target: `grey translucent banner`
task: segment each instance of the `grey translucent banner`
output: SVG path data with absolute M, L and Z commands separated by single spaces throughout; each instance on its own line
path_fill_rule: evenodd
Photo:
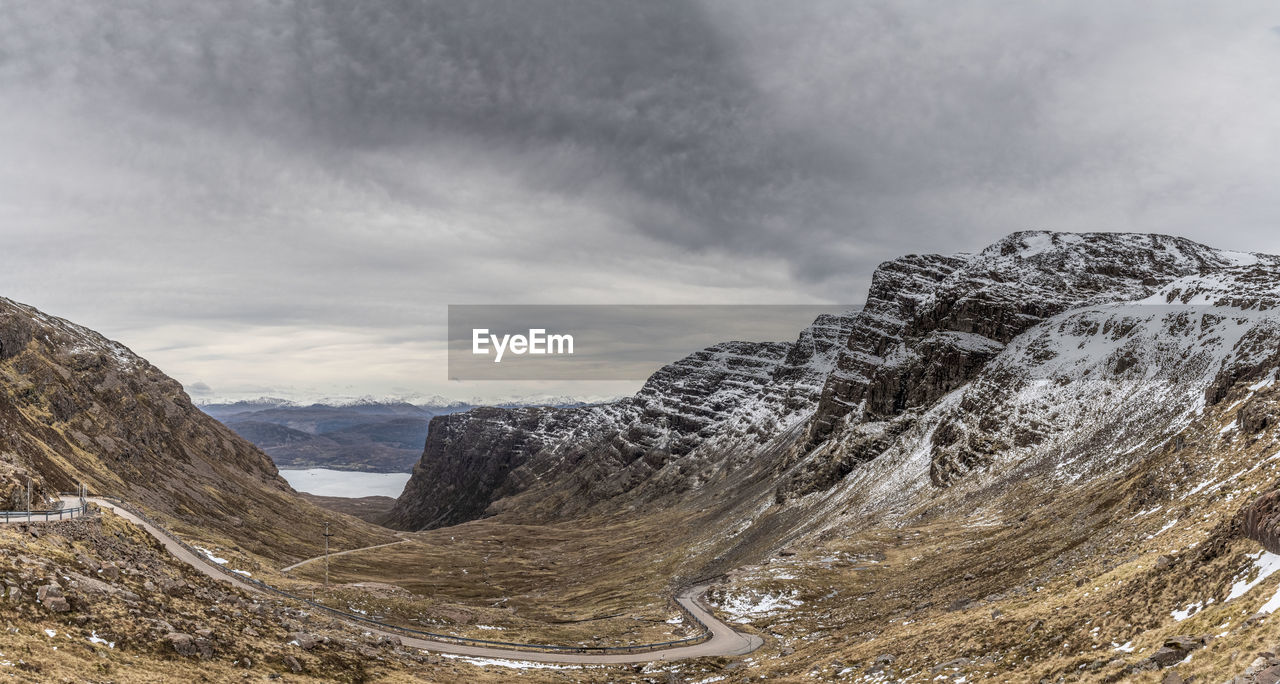
M 791 343 L 820 316 L 848 313 L 861 308 L 857 305 L 449 305 L 448 310 L 448 373 L 451 380 L 643 380 L 662 366 L 717 343 L 732 341 Z

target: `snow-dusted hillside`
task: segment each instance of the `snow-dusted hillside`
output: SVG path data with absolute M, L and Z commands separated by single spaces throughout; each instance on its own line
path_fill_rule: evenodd
M 489 410 L 442 417 L 397 509 L 396 525 L 416 529 L 509 510 L 554 519 L 598 508 L 642 506 L 721 494 L 736 486 L 742 505 L 756 512 L 775 502 L 807 510 L 810 524 L 824 511 L 857 510 L 863 516 L 902 512 L 922 503 L 946 500 L 945 490 L 963 485 L 964 490 L 1043 476 L 1052 482 L 1084 479 L 1120 465 L 1170 436 L 1234 383 L 1250 380 L 1275 364 L 1256 355 L 1274 346 L 1277 257 L 1220 251 L 1184 239 L 1157 235 L 1017 233 L 971 256 L 905 256 L 878 268 L 863 311 L 819 320 L 792 344 L 720 344 L 664 368 L 633 398 L 588 408 Z
M 1238 405 L 1271 383 L 1280 364 L 1280 317 L 1273 283 L 1280 282 L 1280 267 L 1263 265 L 1212 276 L 1217 288 L 1231 293 L 1236 306 L 1211 303 L 1166 304 L 1172 294 L 1187 291 L 1189 279 L 1181 279 L 1138 301 L 1080 307 L 1048 318 L 1019 335 L 985 364 L 972 380 L 927 408 L 887 421 L 866 421 L 851 425 L 805 457 L 810 461 L 825 462 L 856 449 L 868 436 L 898 431 L 880 455 L 856 468 L 840 483 L 839 494 L 820 493 L 861 516 L 907 512 L 928 504 L 961 499 L 980 489 L 993 498 L 1023 482 L 1034 481 L 1041 487 L 1061 486 L 1118 472 L 1164 446 L 1221 397 L 1223 388 L 1240 384 L 1244 389 L 1233 398 Z M 961 491 L 942 493 L 953 486 Z

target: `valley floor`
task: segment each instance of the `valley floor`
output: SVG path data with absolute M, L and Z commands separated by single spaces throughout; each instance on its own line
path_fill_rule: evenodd
M 1233 529 L 1234 511 L 1275 479 L 1268 444 L 1216 450 L 1212 466 L 1178 451 L 1107 482 L 1022 507 L 976 508 L 956 518 L 938 514 L 901 525 L 828 531 L 730 574 L 710 595 L 720 614 L 743 630 L 764 637 L 764 648 L 743 658 L 711 658 L 604 668 L 429 654 L 379 636 L 362 636 L 341 624 L 226 587 L 174 562 L 138 529 L 112 516 L 46 524 L 14 525 L 0 531 L 0 572 L 8 588 L 0 673 L 10 669 L 19 681 L 52 681 L 98 671 L 104 681 L 171 681 L 177 672 L 193 681 L 240 681 L 248 672 L 337 681 L 510 681 L 745 681 L 763 676 L 772 681 L 1166 681 L 1170 671 L 1203 682 L 1227 681 L 1280 641 L 1280 626 L 1262 611 L 1280 601 L 1280 557 L 1265 554 Z M 698 556 L 693 530 L 678 528 L 689 512 L 668 512 L 589 525 L 520 525 L 493 519 L 412 535 L 403 543 L 330 558 L 332 589 L 323 586 L 323 564 L 310 562 L 288 573 L 219 541 L 203 540 L 209 554 L 262 579 L 314 594 L 326 603 L 411 626 L 485 638 L 605 644 L 676 637 L 687 633 L 664 597 L 689 558 Z M 67 611 L 50 609 L 48 584 L 56 582 L 68 599 Z
M 1182 445 L 1165 447 L 1131 467 L 1077 484 L 1015 487 L 996 498 L 921 509 L 888 525 L 834 516 L 826 529 L 776 551 L 764 562 L 732 570 L 712 591 L 711 600 L 725 619 L 766 639 L 762 650 L 743 659 L 661 664 L 678 681 L 741 681 L 762 676 L 774 681 L 1225 682 L 1274 658 L 1280 627 L 1270 615 L 1280 600 L 1280 557 L 1266 553 L 1239 532 L 1239 509 L 1276 484 L 1280 455 L 1272 438 L 1243 433 L 1234 414 L 1238 401 L 1208 413 L 1186 431 Z M 660 600 L 668 581 L 707 561 L 696 510 L 668 510 L 629 518 L 556 525 L 519 525 L 500 517 L 412 535 L 412 540 L 368 555 L 351 554 L 332 561 L 334 580 L 347 585 L 390 582 L 409 592 L 380 602 L 349 588 L 329 595 L 335 603 L 374 610 L 408 624 L 447 626 L 463 634 L 554 638 L 606 643 L 676 634 L 665 622 L 672 614 Z M 315 583 L 322 569 L 312 565 L 298 575 Z
M 763 555 L 718 577 L 707 599 L 726 622 L 763 640 L 761 649 L 742 657 L 710 657 L 629 665 L 543 663 L 424 652 L 405 640 L 360 630 L 286 602 L 269 600 L 191 571 L 139 529 L 110 514 L 71 521 L 0 526 L 0 572 L 8 599 L 0 605 L 0 673 L 21 681 L 232 681 L 277 675 L 288 681 L 420 681 L 737 682 L 766 678 L 770 681 L 1223 682 L 1251 672 L 1242 682 L 1263 682 L 1280 643 L 1280 626 L 1270 614 L 1280 603 L 1280 560 L 1240 534 L 1239 510 L 1278 481 L 1280 447 L 1269 433 L 1248 433 L 1236 414 L 1242 402 L 1226 402 L 1198 418 L 1178 439 L 1124 468 L 1079 482 L 1039 478 L 999 490 L 999 496 L 946 498 L 887 519 L 860 519 L 855 511 L 827 510 L 822 524 Z M 330 585 L 324 583 L 324 564 L 263 558 L 216 532 L 185 529 L 186 540 L 228 567 L 342 610 L 409 627 L 484 639 L 610 645 L 679 638 L 691 633 L 668 600 L 672 591 L 724 559 L 725 542 L 744 522 L 691 496 L 689 505 L 556 524 L 530 524 L 506 515 L 399 537 L 402 542 L 330 557 Z M 762 519 L 786 509 L 777 504 L 755 514 Z M 397 540 L 390 534 L 371 539 L 375 545 Z

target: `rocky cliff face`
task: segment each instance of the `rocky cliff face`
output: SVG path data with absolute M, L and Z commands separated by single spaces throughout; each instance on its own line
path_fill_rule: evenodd
M 1258 542 L 1270 553 L 1280 553 L 1280 490 L 1273 490 L 1260 497 L 1244 510 L 1242 517 L 1242 530 L 1245 535 Z
M 13 509 L 24 496 L 28 476 L 33 484 L 33 508 L 53 506 L 56 492 L 72 492 L 83 482 L 92 493 L 118 496 L 170 518 L 174 523 L 219 531 L 268 556 L 311 555 L 311 541 L 299 538 L 309 532 L 318 532 L 328 518 L 353 542 L 372 530 L 353 521 L 327 513 L 298 499 L 263 453 L 193 406 L 179 384 L 121 345 L 90 330 L 11 301 L 0 298 L 0 500 Z M 286 527 L 299 534 L 280 535 L 275 532 Z
M 1136 301 L 1178 277 L 1232 266 L 1238 258 L 1180 238 L 1155 235 L 1099 234 L 1082 235 L 1030 232 L 1014 234 L 970 257 L 949 259 L 910 257 L 881 266 L 873 280 L 868 305 L 825 388 L 810 431 L 809 447 L 815 446 L 828 436 L 836 423 L 848 416 L 854 422 L 890 419 L 914 408 L 926 407 L 967 382 L 1010 341 L 1049 316 L 1092 303 Z
M 556 516 L 577 514 L 602 500 L 619 498 L 649 483 L 669 493 L 692 486 L 720 459 L 700 460 L 695 453 L 722 438 L 744 439 L 756 446 L 808 414 L 848 332 L 849 316 L 822 316 L 793 343 L 723 343 L 695 353 L 656 372 L 634 397 L 608 404 L 573 408 L 483 408 L 433 419 L 422 458 L 388 521 L 392 526 L 411 530 L 457 523 L 483 515 L 494 502 L 534 489 L 546 493 L 535 506 L 537 515 Z M 554 492 L 544 490 L 552 482 Z
M 510 510 L 553 519 L 582 513 L 599 501 L 634 508 L 726 492 L 728 482 L 767 484 L 774 504 L 817 505 L 811 497 L 881 512 L 909 500 L 923 501 L 974 473 L 1050 467 L 1078 477 L 1102 467 L 1092 454 L 1132 448 L 1139 435 L 1165 434 L 1243 382 L 1254 380 L 1276 368 L 1274 327 L 1266 316 L 1238 320 L 1209 305 L 1254 311 L 1266 308 L 1280 259 L 1216 250 L 1180 238 L 1152 235 L 1016 233 L 974 255 L 902 257 L 878 268 L 863 311 L 819 320 L 793 344 L 712 348 L 659 371 L 636 397 L 609 405 L 573 410 L 482 411 L 437 419 L 424 455 L 391 520 L 396 526 L 417 529 Z

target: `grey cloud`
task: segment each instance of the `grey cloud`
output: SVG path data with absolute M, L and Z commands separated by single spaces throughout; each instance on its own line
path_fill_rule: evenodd
M 193 397 L 203 397 L 214 396 L 214 390 L 208 384 L 200 381 L 186 383 L 184 386 L 185 390 Z
M 489 3 L 230 3 L 201 6 L 192 17 L 166 3 L 111 3 L 88 12 L 74 4 L 19 9 L 40 16 L 16 19 L 23 42 L 9 79 L 49 81 L 99 98 L 168 113 L 194 124 L 247 128 L 306 150 L 322 163 L 346 166 L 353 151 L 392 148 L 443 139 L 480 153 L 500 151 L 523 162 L 516 171 L 529 186 L 575 195 L 605 175 L 649 201 L 677 211 L 631 207 L 635 227 L 684 246 L 714 247 L 730 226 L 743 228 L 779 180 L 795 175 L 785 149 L 776 142 L 750 83 L 702 7 L 681 1 L 636 3 L 513 1 Z M 375 179 L 391 194 L 420 202 L 419 190 L 391 176 Z M 762 154 L 772 168 L 761 169 Z

